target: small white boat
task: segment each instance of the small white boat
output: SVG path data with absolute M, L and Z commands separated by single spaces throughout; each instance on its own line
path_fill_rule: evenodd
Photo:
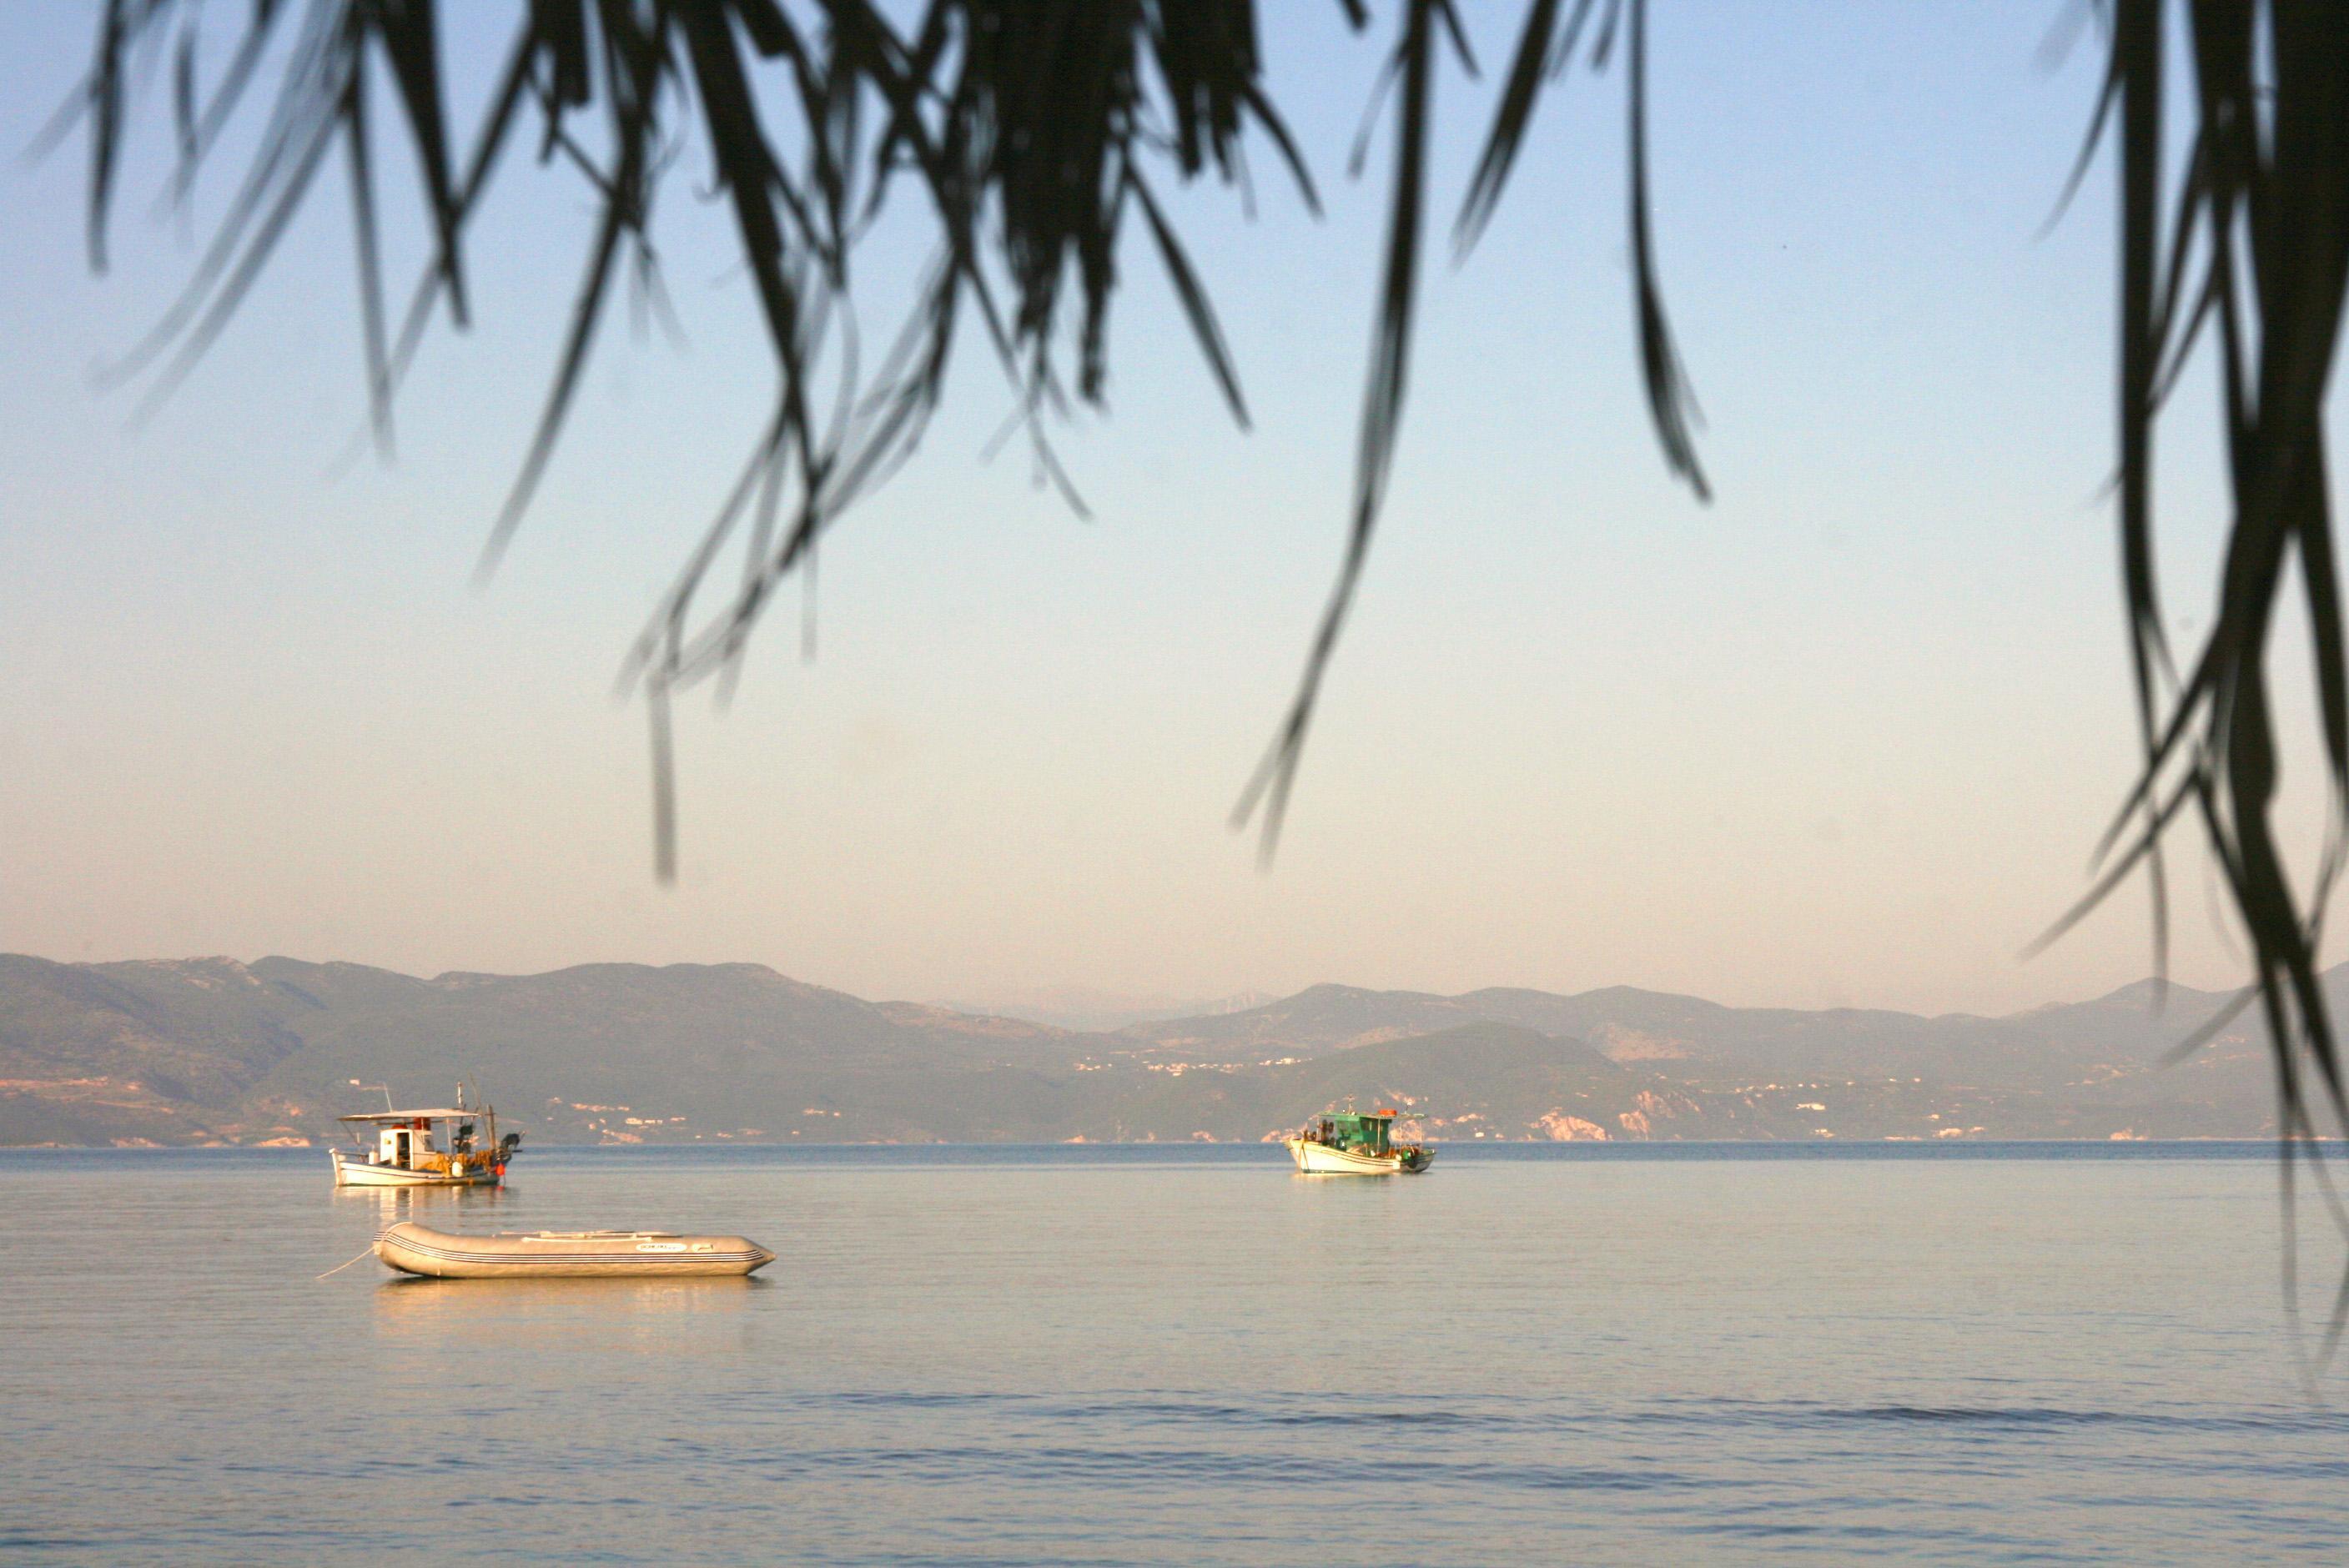
M 1393 1143 L 1390 1130 L 1398 1112 L 1385 1109 L 1360 1114 L 1350 1110 L 1331 1111 L 1285 1140 L 1300 1172 L 1311 1174 L 1395 1175 L 1423 1173 L 1433 1163 L 1433 1153 L 1423 1145 Z
M 522 1278 L 747 1275 L 774 1260 L 775 1254 L 744 1237 L 641 1231 L 549 1232 L 482 1235 L 441 1233 L 408 1221 L 384 1230 L 373 1244 L 376 1256 L 389 1267 L 407 1274 L 440 1278 Z
M 394 1187 L 465 1187 L 499 1185 L 523 1139 L 519 1133 L 499 1136 L 493 1108 L 467 1109 L 461 1086 L 454 1108 L 360 1113 L 339 1118 L 359 1141 L 359 1151 L 330 1150 L 336 1186 Z M 447 1148 L 435 1141 L 436 1127 L 449 1129 Z M 366 1145 L 364 1129 L 375 1133 L 374 1146 Z

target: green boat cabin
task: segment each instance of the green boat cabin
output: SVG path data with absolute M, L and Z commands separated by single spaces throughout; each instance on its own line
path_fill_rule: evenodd
M 1361 1113 L 1349 1112 L 1327 1114 L 1319 1119 L 1319 1141 L 1341 1150 L 1356 1150 L 1381 1156 L 1391 1152 L 1390 1132 L 1397 1113 L 1390 1109 Z

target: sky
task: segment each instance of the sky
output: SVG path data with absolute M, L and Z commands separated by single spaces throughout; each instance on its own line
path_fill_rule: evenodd
M 2049 229 L 2097 83 L 2096 38 L 2052 53 L 2064 0 L 1949 7 L 1673 0 L 1651 22 L 1654 222 L 1669 305 L 1702 407 L 1710 506 L 1670 479 L 1645 420 L 1627 273 L 1620 64 L 1548 99 L 1496 220 L 1472 255 L 1431 268 L 1386 517 L 1269 872 L 1225 820 L 1282 711 L 1340 552 L 1374 288 L 1388 142 L 1357 181 L 1343 168 L 1382 51 L 1319 5 L 1267 6 L 1268 76 L 1327 199 L 1314 221 L 1254 145 L 1255 211 L 1211 181 L 1169 200 L 1235 347 L 1254 428 L 1234 428 L 1143 234 L 1122 253 L 1107 402 L 1059 434 L 1090 522 L 1042 490 L 1017 444 L 990 457 L 1009 394 L 970 342 L 918 459 L 825 544 L 811 661 L 793 602 L 764 626 L 730 707 L 691 696 L 679 716 L 681 877 L 654 881 L 646 714 L 613 691 L 623 653 L 728 487 L 769 404 L 754 308 L 689 142 L 657 220 L 684 342 L 607 329 L 547 484 L 494 579 L 472 570 L 537 416 L 593 211 L 575 176 L 514 163 L 474 232 L 474 329 L 435 336 L 401 397 L 396 459 L 347 460 L 366 417 L 345 190 L 326 176 L 247 308 L 186 383 L 152 413 L 103 377 L 172 301 L 238 169 L 213 168 L 188 215 L 165 209 L 169 108 L 151 93 L 103 278 L 86 263 L 81 144 L 0 174 L 0 948 L 67 960 L 281 954 L 406 970 L 537 971 L 583 962 L 754 962 L 864 995 L 1012 1003 L 1054 992 L 1196 998 L 1340 983 L 1412 988 L 1652 986 L 1736 1004 L 2006 1012 L 2127 985 L 2152 965 L 2146 897 L 2134 888 L 2042 957 L 2019 951 L 2085 889 L 2087 855 L 2131 779 L 2133 732 L 2110 507 L 2112 171 L 2103 163 Z M 2208 379 L 2189 378 L 2162 440 L 2163 573 L 2180 636 L 2207 612 L 2224 513 Z M 26 148 L 86 62 L 96 8 L 45 0 L 0 8 L 0 147 Z M 1514 5 L 1464 7 L 1485 79 L 1440 78 L 1435 213 L 1449 223 L 1514 38 Z M 2210 988 L 2240 977 L 2207 865 L 2181 846 L 2173 974 Z M 477 101 L 506 6 L 452 7 L 457 115 Z M 916 257 L 884 229 L 864 283 L 878 322 Z M 395 201 L 397 253 L 420 255 L 411 208 Z

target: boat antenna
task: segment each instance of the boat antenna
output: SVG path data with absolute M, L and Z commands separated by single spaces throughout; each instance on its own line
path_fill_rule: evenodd
M 386 1099 L 386 1109 L 388 1114 L 395 1109 L 389 1089 L 386 1084 L 365 1085 L 356 1078 L 348 1080 L 351 1086 L 365 1090 L 378 1090 L 384 1093 Z
M 461 1078 L 457 1084 L 456 1109 L 462 1112 L 466 1108 L 465 1092 L 465 1085 Z

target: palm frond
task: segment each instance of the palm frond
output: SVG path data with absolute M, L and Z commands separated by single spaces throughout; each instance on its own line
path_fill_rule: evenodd
M 2099 130 L 2117 129 L 2120 202 L 2117 492 L 2122 577 L 2143 763 L 2098 859 L 2135 823 L 2134 841 L 2062 923 L 2076 921 L 2140 864 L 2152 875 L 2157 962 L 2167 953 L 2167 892 L 2158 850 L 2184 803 L 2193 802 L 2250 950 L 2251 984 L 2222 1017 L 2257 1000 L 2274 1064 L 2288 1207 L 2296 1171 L 2313 1171 L 2336 1223 L 2349 1229 L 2320 1140 L 2349 1129 L 2349 1091 L 2319 966 L 2325 913 L 2341 872 L 2349 818 L 2349 677 L 2330 500 L 2324 405 L 2349 281 L 2349 36 L 2316 11 L 2280 1 L 2181 0 L 2192 85 L 2191 150 L 2165 222 L 2162 160 L 2171 37 L 2163 0 L 2114 0 Z M 2215 616 L 2182 681 L 2176 678 L 2155 572 L 2154 441 L 2168 393 L 2198 345 L 2214 354 L 2232 504 Z M 2276 820 L 2282 737 L 2270 667 L 2275 617 L 2296 573 L 2311 633 L 2311 669 L 2326 792 L 2324 846 L 2302 878 L 2289 865 Z M 2342 1319 L 2337 1304 L 2320 1356 L 2337 1346 Z

